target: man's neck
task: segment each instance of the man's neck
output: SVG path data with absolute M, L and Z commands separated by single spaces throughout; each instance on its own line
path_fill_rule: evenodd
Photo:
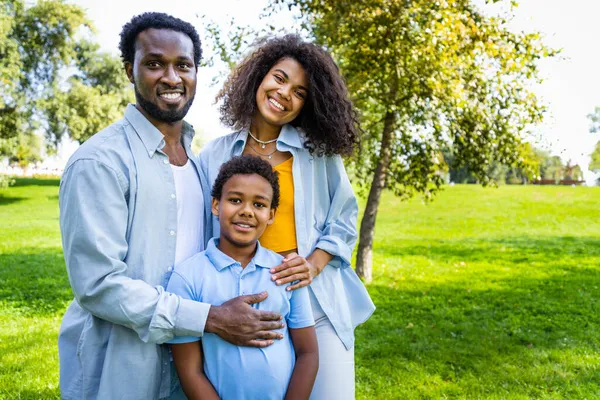
M 225 238 L 221 234 L 217 248 L 222 252 L 233 259 L 241 264 L 242 268 L 245 268 L 250 262 L 254 256 L 257 250 L 257 241 L 253 245 L 243 246 L 239 246 L 230 242 Z
M 170 146 L 177 145 L 181 140 L 182 130 L 183 124 L 183 120 L 177 121 L 172 123 L 158 120 L 150 116 L 143 108 L 136 104 L 137 110 L 141 112 L 152 125 L 153 125 L 163 134 L 165 142 Z

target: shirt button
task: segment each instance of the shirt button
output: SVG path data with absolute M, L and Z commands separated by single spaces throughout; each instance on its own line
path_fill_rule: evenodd
M 151 158 L 153 154 L 153 152 L 151 151 L 149 151 L 148 154 Z
M 171 194 L 171 198 L 174 199 L 176 198 L 176 195 L 175 194 Z
M 172 271 L 173 269 L 173 267 L 169 266 L 168 269 L 168 271 Z
M 171 236 L 174 236 L 175 235 L 175 231 L 173 230 L 171 230 L 170 233 Z
M 169 162 L 169 160 L 163 160 L 163 164 L 168 164 Z

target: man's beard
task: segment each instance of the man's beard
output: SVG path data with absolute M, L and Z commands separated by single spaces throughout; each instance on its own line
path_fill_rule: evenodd
M 174 123 L 182 120 L 188 112 L 193 102 L 195 95 L 190 98 L 180 109 L 168 110 L 164 110 L 160 108 L 154 103 L 147 99 L 138 91 L 137 87 L 134 86 L 137 104 L 153 118 L 157 120 L 169 123 Z

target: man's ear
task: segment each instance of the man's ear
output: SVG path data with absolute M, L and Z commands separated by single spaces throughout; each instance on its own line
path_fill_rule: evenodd
M 267 222 L 267 225 L 269 225 L 273 224 L 276 212 L 276 209 L 272 208 L 271 207 L 269 219 Z
M 128 62 L 124 62 L 124 68 L 128 78 L 131 83 L 134 84 L 133 69 L 133 67 L 132 63 Z
M 213 197 L 212 200 L 212 205 L 211 210 L 212 214 L 218 218 L 219 214 L 219 200 Z

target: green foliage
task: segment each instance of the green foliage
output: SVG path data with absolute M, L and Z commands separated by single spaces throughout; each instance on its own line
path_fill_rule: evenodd
M 329 49 L 340 66 L 357 105 L 361 110 L 366 133 L 361 154 L 355 161 L 359 183 L 368 187 L 382 153 L 382 134 L 387 115 L 391 117 L 393 137 L 390 143 L 391 159 L 385 167 L 385 186 L 401 196 L 409 196 L 418 191 L 428 196 L 436 192 L 442 182 L 439 172 L 442 167 L 438 153 L 442 148 L 451 148 L 458 166 L 467 166 L 480 183 L 492 183 L 491 166 L 495 161 L 510 166 L 517 166 L 530 173 L 523 151 L 522 139 L 525 128 L 541 121 L 544 108 L 530 89 L 532 82 L 538 81 L 538 60 L 555 53 L 543 45 L 538 33 L 513 33 L 507 28 L 508 19 L 486 16 L 470 1 L 436 1 L 416 0 L 404 2 L 387 0 L 337 1 L 329 0 L 277 0 L 278 4 L 297 8 L 307 21 L 307 25 L 317 41 Z
M 595 133 L 600 132 L 600 107 L 596 107 L 594 111 L 587 116 L 591 123 L 590 128 L 591 129 L 589 129 L 591 133 Z
M 592 399 L 600 396 L 596 377 L 600 376 L 600 326 L 597 316 L 600 281 L 600 192 L 594 188 L 574 187 L 503 186 L 496 189 L 457 185 L 440 193 L 438 201 L 424 204 L 418 200 L 404 202 L 390 193 L 383 194 L 374 249 L 376 268 L 373 284 L 367 287 L 378 309 L 370 320 L 357 329 L 356 354 L 357 399 Z M 0 195 L 0 399 L 59 399 L 57 337 L 62 315 L 72 297 L 60 245 L 57 202 L 58 180 L 18 179 L 16 184 Z
M 589 170 L 596 173 L 600 172 L 600 141 L 596 143 L 594 150 L 590 155 L 591 159 L 589 166 Z
M 97 52 L 97 47 L 80 38 L 90 34 L 92 28 L 82 8 L 59 0 L 41 0 L 33 2 L 22 0 L 5 0 L 0 7 L 0 154 L 14 155 L 22 136 L 29 135 L 41 127 L 54 144 L 67 132 L 80 141 L 85 140 L 93 129 L 98 130 L 98 120 L 103 120 L 101 127 L 111 123 L 115 118 L 114 109 L 124 104 L 133 96 L 125 91 L 128 84 L 119 75 L 124 75 L 118 59 Z M 76 73 L 69 78 L 64 76 L 68 71 Z

